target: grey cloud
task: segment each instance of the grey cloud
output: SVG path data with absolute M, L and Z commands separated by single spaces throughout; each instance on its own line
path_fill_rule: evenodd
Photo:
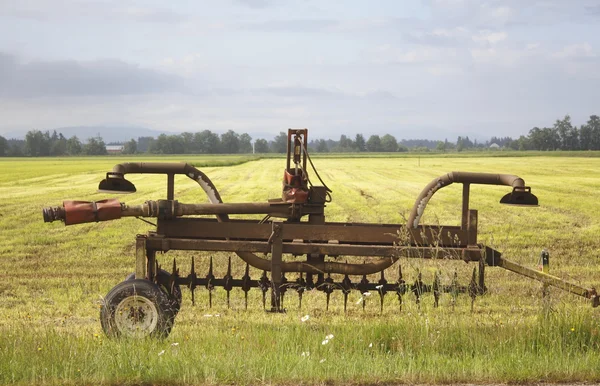
M 311 32 L 318 32 L 328 30 L 339 25 L 339 21 L 323 19 L 299 19 L 295 20 L 271 20 L 263 22 L 251 23 L 244 24 L 243 28 L 255 30 L 261 30 L 269 32 L 271 31 L 298 32 L 302 33 Z
M 11 97 L 45 97 L 68 96 L 99 96 L 144 94 L 160 92 L 184 90 L 183 81 L 178 77 L 143 68 L 120 61 L 114 60 L 106 60 L 85 62 L 71 61 L 57 61 L 53 62 L 37 61 L 22 63 L 15 56 L 0 53 L 0 96 Z
M 0 1 L 0 16 L 9 16 L 21 19 L 40 21 L 46 22 L 55 21 L 90 20 L 121 20 L 139 22 L 164 23 L 178 23 L 186 21 L 190 18 L 186 15 L 169 9 L 146 7 L 126 6 L 127 2 L 117 2 L 118 6 L 111 5 L 110 3 L 103 3 L 83 2 L 69 0 L 56 3 L 48 3 L 32 1 L 28 2 L 17 2 L 9 4 L 2 4 Z
M 585 7 L 586 11 L 589 15 L 598 16 L 600 16 L 600 5 L 597 5 L 593 6 L 589 6 Z
M 277 96 L 284 97 L 316 97 L 320 98 L 325 97 L 332 97 L 336 95 L 340 96 L 344 94 L 323 89 L 317 88 L 304 87 L 288 86 L 290 87 L 271 87 L 260 89 L 258 91 Z
M 363 99 L 383 101 L 384 100 L 393 100 L 397 99 L 395 95 L 389 91 L 385 90 L 377 90 L 370 92 L 356 94 L 350 93 L 340 90 L 332 90 L 312 87 L 290 86 L 286 86 L 284 87 L 268 87 L 255 90 L 256 92 L 263 93 L 280 97 L 316 99 L 322 99 L 324 98 L 340 100 L 356 100 Z
M 234 0 L 234 2 L 247 7 L 257 9 L 263 9 L 271 6 L 274 4 L 273 1 L 269 0 Z

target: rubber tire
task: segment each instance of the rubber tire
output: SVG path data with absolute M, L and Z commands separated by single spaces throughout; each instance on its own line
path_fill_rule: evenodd
M 182 292 L 180 286 L 176 284 L 174 287 L 173 293 L 170 292 L 170 288 L 169 284 L 170 280 L 170 273 L 165 270 L 161 269 L 158 274 L 158 284 L 161 289 L 167 296 L 170 302 L 170 308 L 175 317 L 177 315 L 181 307 L 182 301 Z M 125 279 L 125 281 L 134 280 L 135 278 L 135 273 L 130 273 Z
M 116 310 L 123 301 L 133 296 L 144 298 L 142 301 L 148 301 L 153 304 L 156 310 L 156 323 L 153 329 L 145 334 L 137 337 L 151 337 L 166 338 L 169 334 L 172 328 L 175 316 L 171 309 L 171 303 L 166 295 L 160 287 L 154 283 L 150 281 L 142 279 L 132 279 L 120 283 L 111 289 L 104 299 L 100 311 L 100 318 L 102 327 L 106 335 L 111 338 L 116 337 L 127 336 L 120 330 L 115 318 Z

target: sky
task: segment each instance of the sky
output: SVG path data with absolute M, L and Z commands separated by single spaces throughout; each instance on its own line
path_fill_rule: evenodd
M 105 0 L 101 1 L 64 0 L 0 0 L 0 135 L 18 130 L 47 129 L 74 126 L 132 126 L 172 132 L 210 130 L 220 133 L 230 130 L 265 138 L 290 128 L 309 128 L 309 137 L 338 139 L 340 135 L 392 134 L 399 139 L 419 138 L 455 140 L 458 135 L 480 138 L 526 135 L 533 126 L 549 126 L 568 113 L 576 125 L 583 124 L 593 114 L 600 114 L 600 0 L 416 0 L 412 1 L 236 0 L 206 1 Z

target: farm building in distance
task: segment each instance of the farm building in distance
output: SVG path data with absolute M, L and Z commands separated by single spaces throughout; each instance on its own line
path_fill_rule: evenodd
M 108 154 L 119 154 L 123 152 L 124 146 L 125 145 L 107 145 L 106 148 Z

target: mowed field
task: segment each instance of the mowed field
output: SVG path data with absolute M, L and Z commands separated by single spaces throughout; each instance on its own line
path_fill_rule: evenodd
M 360 384 L 393 383 L 600 382 L 600 308 L 593 309 L 588 301 L 552 288 L 547 302 L 541 299 L 541 284 L 496 267 L 486 269 L 488 294 L 477 298 L 472 312 L 469 296 L 460 294 L 455 307 L 449 294 L 442 295 L 439 308 L 433 308 L 433 296 L 427 293 L 418 306 L 412 294 L 405 294 L 401 312 L 395 294 L 386 295 L 384 312 L 380 313 L 377 293 L 368 298 L 364 311 L 357 290 L 350 294 L 348 312 L 344 314 L 342 294 L 334 293 L 329 311 L 325 311 L 325 295 L 317 291 L 305 292 L 301 310 L 296 295 L 289 292 L 285 298 L 286 314 L 271 314 L 263 312 L 260 290 L 251 290 L 249 310 L 245 311 L 242 290 L 232 290 L 231 309 L 227 309 L 224 290 L 216 289 L 211 310 L 206 289 L 196 289 L 196 305 L 192 307 L 190 291 L 183 289 L 183 304 L 170 337 L 164 340 L 109 340 L 103 334 L 99 320 L 99 306 L 103 296 L 134 270 L 134 237 L 154 228 L 134 218 L 66 227 L 61 223 L 43 223 L 42 207 L 60 205 L 64 199 L 97 200 L 111 197 L 95 192 L 99 182 L 116 162 L 185 161 L 196 165 L 213 180 L 225 202 L 261 202 L 280 196 L 285 159 L 251 159 L 236 156 L 192 157 L 184 156 L 167 158 L 113 157 L 53 159 L 0 159 L 0 383 L 33 384 Z M 505 257 L 536 268 L 542 248 L 549 250 L 551 273 L 587 287 L 600 287 L 600 158 L 530 156 L 526 157 L 398 158 L 391 156 L 372 158 L 313 158 L 319 173 L 334 194 L 325 211 L 329 221 L 403 223 L 419 192 L 431 179 L 451 171 L 466 171 L 516 174 L 523 178 L 540 200 L 539 208 L 523 208 L 499 205 L 499 200 L 510 188 L 475 185 L 471 186 L 471 208 L 479 210 L 479 241 L 502 251 Z M 461 284 L 468 284 L 473 267 L 463 262 L 401 260 L 405 280 L 411 284 L 422 271 L 424 281 L 431 285 L 436 269 L 446 285 L 457 271 Z M 422 224 L 459 225 L 462 187 L 458 184 L 440 190 L 429 203 Z M 166 197 L 166 177 L 152 175 L 128 175 L 139 191 L 118 198 L 131 205 Z M 198 276 L 207 275 L 209 253 L 168 253 L 157 257 L 167 270 L 176 256 L 183 276 L 188 274 L 191 256 L 195 257 Z M 177 176 L 174 197 L 183 203 L 203 203 L 208 201 L 196 182 Z M 225 276 L 228 254 L 214 253 L 215 276 Z M 242 277 L 244 265 L 234 257 L 234 277 Z M 389 269 L 389 282 L 397 278 L 397 265 Z M 252 278 L 258 279 L 261 272 L 251 271 Z

